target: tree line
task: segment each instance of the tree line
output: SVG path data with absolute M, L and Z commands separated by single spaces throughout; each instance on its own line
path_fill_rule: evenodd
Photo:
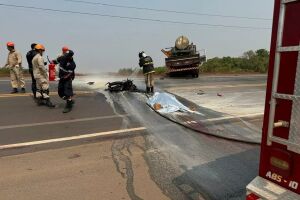
M 222 58 L 216 57 L 209 59 L 200 67 L 200 72 L 205 73 L 262 73 L 266 73 L 268 69 L 269 55 L 269 51 L 265 49 L 259 49 L 255 51 L 251 50 L 243 53 L 241 57 L 231 57 L 227 56 Z M 122 68 L 118 70 L 118 74 L 123 75 L 128 75 L 134 73 L 134 68 Z M 162 74 L 166 72 L 166 67 L 155 67 L 156 74 Z M 141 69 L 138 74 L 142 74 Z
M 220 57 L 211 58 L 213 59 L 208 59 L 207 62 L 202 65 L 200 69 L 201 72 L 214 73 L 228 73 L 249 72 L 266 73 L 268 69 L 269 55 L 269 51 L 265 49 L 259 49 L 255 51 L 251 50 L 244 52 L 242 56 L 238 57 L 228 57 L 230 56 L 219 58 Z

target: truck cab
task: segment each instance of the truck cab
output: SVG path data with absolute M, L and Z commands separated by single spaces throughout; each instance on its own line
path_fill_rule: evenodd
M 165 64 L 167 69 L 167 73 L 170 75 L 182 73 L 189 74 L 196 78 L 199 76 L 199 71 L 201 64 L 205 62 L 206 60 L 205 50 L 203 51 L 204 53 L 200 55 L 200 53 L 197 49 L 195 44 L 189 42 L 188 38 L 185 36 L 181 36 L 176 39 L 174 47 L 164 49 L 160 50 L 166 55 L 165 62 Z

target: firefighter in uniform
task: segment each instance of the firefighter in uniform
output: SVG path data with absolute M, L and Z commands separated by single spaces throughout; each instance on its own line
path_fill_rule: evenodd
M 61 51 L 58 55 L 55 60 L 52 60 L 52 64 L 53 62 L 56 66 L 56 76 L 60 77 L 59 76 L 59 66 L 56 64 L 60 64 L 57 62 L 57 59 L 63 56 L 69 51 L 69 47 L 65 46 L 64 45 L 61 49 Z
M 143 73 L 145 77 L 146 89 L 146 93 L 153 93 L 154 91 L 154 70 L 153 61 L 151 57 L 146 55 L 143 51 L 139 53 L 139 66 L 142 67 L 143 67 Z
M 59 64 L 59 78 L 60 78 L 58 86 L 58 93 L 60 97 L 64 100 L 66 100 L 66 104 L 63 113 L 67 113 L 71 111 L 73 106 L 74 102 L 72 99 L 73 95 L 73 91 L 72 82 L 73 81 L 75 77 L 75 73 L 74 71 L 76 67 L 76 65 L 73 58 L 74 52 L 71 50 L 67 50 L 69 51 L 64 52 L 62 56 L 58 57 L 57 60 L 52 61 L 56 64 Z
M 37 53 L 36 49 L 35 51 L 35 46 L 36 44 L 34 43 L 32 44 L 31 45 L 31 50 L 27 52 L 26 56 L 28 64 L 29 70 L 31 77 L 32 81 L 32 85 L 31 86 L 33 95 L 36 100 L 36 89 L 37 91 L 36 81 L 34 77 L 32 63 L 33 58 L 34 58 Z
M 66 46 L 63 46 L 62 49 L 62 54 L 60 55 L 62 55 L 66 54 L 69 50 L 70 49 Z
M 32 61 L 33 72 L 35 80 L 36 80 L 37 88 L 36 93 L 36 97 L 38 105 L 45 105 L 51 108 L 55 107 L 55 105 L 51 103 L 49 93 L 49 86 L 48 75 L 47 71 L 45 67 L 45 63 L 43 57 L 43 53 L 45 50 L 44 46 L 40 44 L 35 45 L 35 47 L 37 53 L 34 57 Z
M 63 46 L 61 50 L 62 50 L 61 53 L 59 53 L 55 61 L 54 59 L 53 61 L 56 65 L 57 63 L 58 65 L 57 59 L 63 56 L 69 51 L 69 47 L 65 46 Z
M 23 77 L 22 64 L 22 57 L 20 53 L 15 50 L 15 46 L 13 42 L 8 42 L 7 44 L 7 48 L 9 51 L 6 64 L 5 63 L 5 67 L 10 69 L 10 73 L 11 83 L 13 89 L 11 93 L 17 93 L 18 91 L 18 89 L 20 86 L 22 94 L 23 93 L 25 93 L 25 82 Z

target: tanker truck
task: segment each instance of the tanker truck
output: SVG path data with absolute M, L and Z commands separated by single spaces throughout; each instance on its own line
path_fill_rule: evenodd
M 165 65 L 167 69 L 167 73 L 171 76 L 175 74 L 187 74 L 191 75 L 196 78 L 199 76 L 199 69 L 202 63 L 206 61 L 206 56 L 204 50 L 204 55 L 200 55 L 200 54 L 196 49 L 196 45 L 193 45 L 195 44 L 189 42 L 189 39 L 185 36 L 180 36 L 176 39 L 174 47 L 166 48 L 161 50 L 166 56 L 165 61 Z

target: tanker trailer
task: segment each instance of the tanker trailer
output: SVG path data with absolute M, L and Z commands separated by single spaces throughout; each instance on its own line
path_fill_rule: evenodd
M 181 36 L 176 39 L 174 47 L 162 49 L 161 51 L 168 57 L 166 58 L 165 59 L 165 64 L 167 69 L 167 73 L 170 75 L 177 74 L 189 74 L 193 76 L 194 77 L 198 77 L 199 75 L 199 69 L 202 63 L 206 61 L 206 57 L 205 54 L 200 56 L 200 53 L 196 50 L 196 46 L 192 42 L 190 45 L 189 39 L 185 36 Z

